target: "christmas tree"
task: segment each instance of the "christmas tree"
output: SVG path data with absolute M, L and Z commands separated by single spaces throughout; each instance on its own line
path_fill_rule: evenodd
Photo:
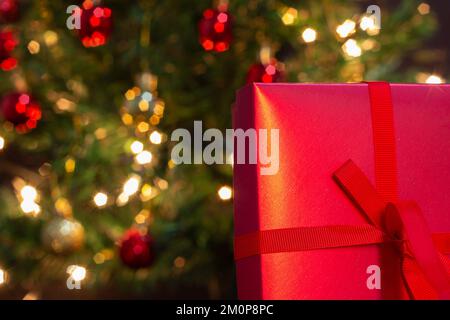
M 235 298 L 232 234 L 232 165 L 176 165 L 171 159 L 170 133 L 177 128 L 192 129 L 194 120 L 202 120 L 205 128 L 231 128 L 231 110 L 236 90 L 250 82 L 354 82 L 370 80 L 441 82 L 441 78 L 410 63 L 405 66 L 401 60 L 415 51 L 438 26 L 428 4 L 412 0 L 391 4 L 381 2 L 381 26 L 374 15 L 366 12 L 368 4 L 358 1 L 281 1 L 277 0 L 195 1 L 174 0 L 100 1 L 0 0 L 0 182 L 0 297 L 27 298 L 71 298 L 128 297 L 171 298 L 176 297 Z

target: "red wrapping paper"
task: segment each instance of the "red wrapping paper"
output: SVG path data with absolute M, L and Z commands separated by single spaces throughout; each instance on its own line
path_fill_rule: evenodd
M 291 228 L 338 225 L 367 226 L 367 220 L 343 192 L 332 178 L 335 171 L 351 158 L 375 186 L 374 138 L 368 84 L 251 84 L 239 91 L 234 112 L 234 128 L 279 129 L 279 172 L 275 175 L 260 175 L 260 164 L 237 164 L 235 158 L 234 173 L 235 233 L 237 237 L 257 231 Z M 396 244 L 386 243 L 359 246 L 264 254 L 242 258 L 236 261 L 238 296 L 243 299 L 410 299 L 403 277 L 400 258 Z M 395 129 L 396 159 L 398 184 L 398 198 L 413 199 L 422 210 L 431 233 L 450 232 L 450 197 L 448 193 L 450 182 L 450 85 L 418 85 L 392 84 L 393 122 Z M 378 265 L 381 269 L 381 289 L 368 289 L 366 268 L 371 265 Z

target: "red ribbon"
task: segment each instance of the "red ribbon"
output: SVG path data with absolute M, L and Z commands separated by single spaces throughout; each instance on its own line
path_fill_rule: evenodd
M 422 212 L 414 201 L 398 201 L 398 196 L 395 137 L 393 121 L 393 111 L 391 94 L 389 84 L 384 82 L 368 82 L 372 114 L 372 123 L 374 135 L 375 173 L 376 188 L 374 188 L 361 170 L 350 160 L 335 172 L 334 178 L 345 193 L 367 218 L 370 224 L 363 226 L 350 226 L 346 225 L 291 228 L 260 231 L 235 237 L 235 259 L 238 260 L 251 256 L 271 253 L 300 251 L 374 244 L 389 242 L 397 243 L 401 259 L 403 278 L 411 298 L 418 299 L 450 299 L 450 260 L 444 254 L 450 254 L 450 233 L 430 234 Z

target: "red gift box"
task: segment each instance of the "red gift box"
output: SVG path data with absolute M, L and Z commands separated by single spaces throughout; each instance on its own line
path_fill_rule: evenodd
M 262 174 L 261 169 L 268 166 L 264 161 L 237 161 L 236 148 L 234 166 L 235 246 L 238 296 L 242 299 L 449 299 L 450 292 L 450 85 L 389 84 L 381 82 L 355 84 L 251 84 L 239 90 L 234 111 L 234 129 L 256 129 L 279 130 L 279 162 L 276 174 Z M 269 141 L 270 150 L 276 150 L 274 143 Z M 266 137 L 259 134 L 257 141 Z

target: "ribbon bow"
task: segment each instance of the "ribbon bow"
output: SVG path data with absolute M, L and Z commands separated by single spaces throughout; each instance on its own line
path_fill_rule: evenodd
M 364 174 L 350 159 L 339 169 L 335 172 L 334 177 L 336 181 L 356 206 L 362 211 L 373 226 L 382 231 L 387 241 L 396 241 L 401 256 L 403 277 L 410 296 L 415 299 L 450 299 L 450 259 L 438 252 L 433 242 L 433 238 L 428 228 L 422 212 L 416 203 L 412 201 L 401 201 L 397 203 L 387 202 L 376 190 Z

